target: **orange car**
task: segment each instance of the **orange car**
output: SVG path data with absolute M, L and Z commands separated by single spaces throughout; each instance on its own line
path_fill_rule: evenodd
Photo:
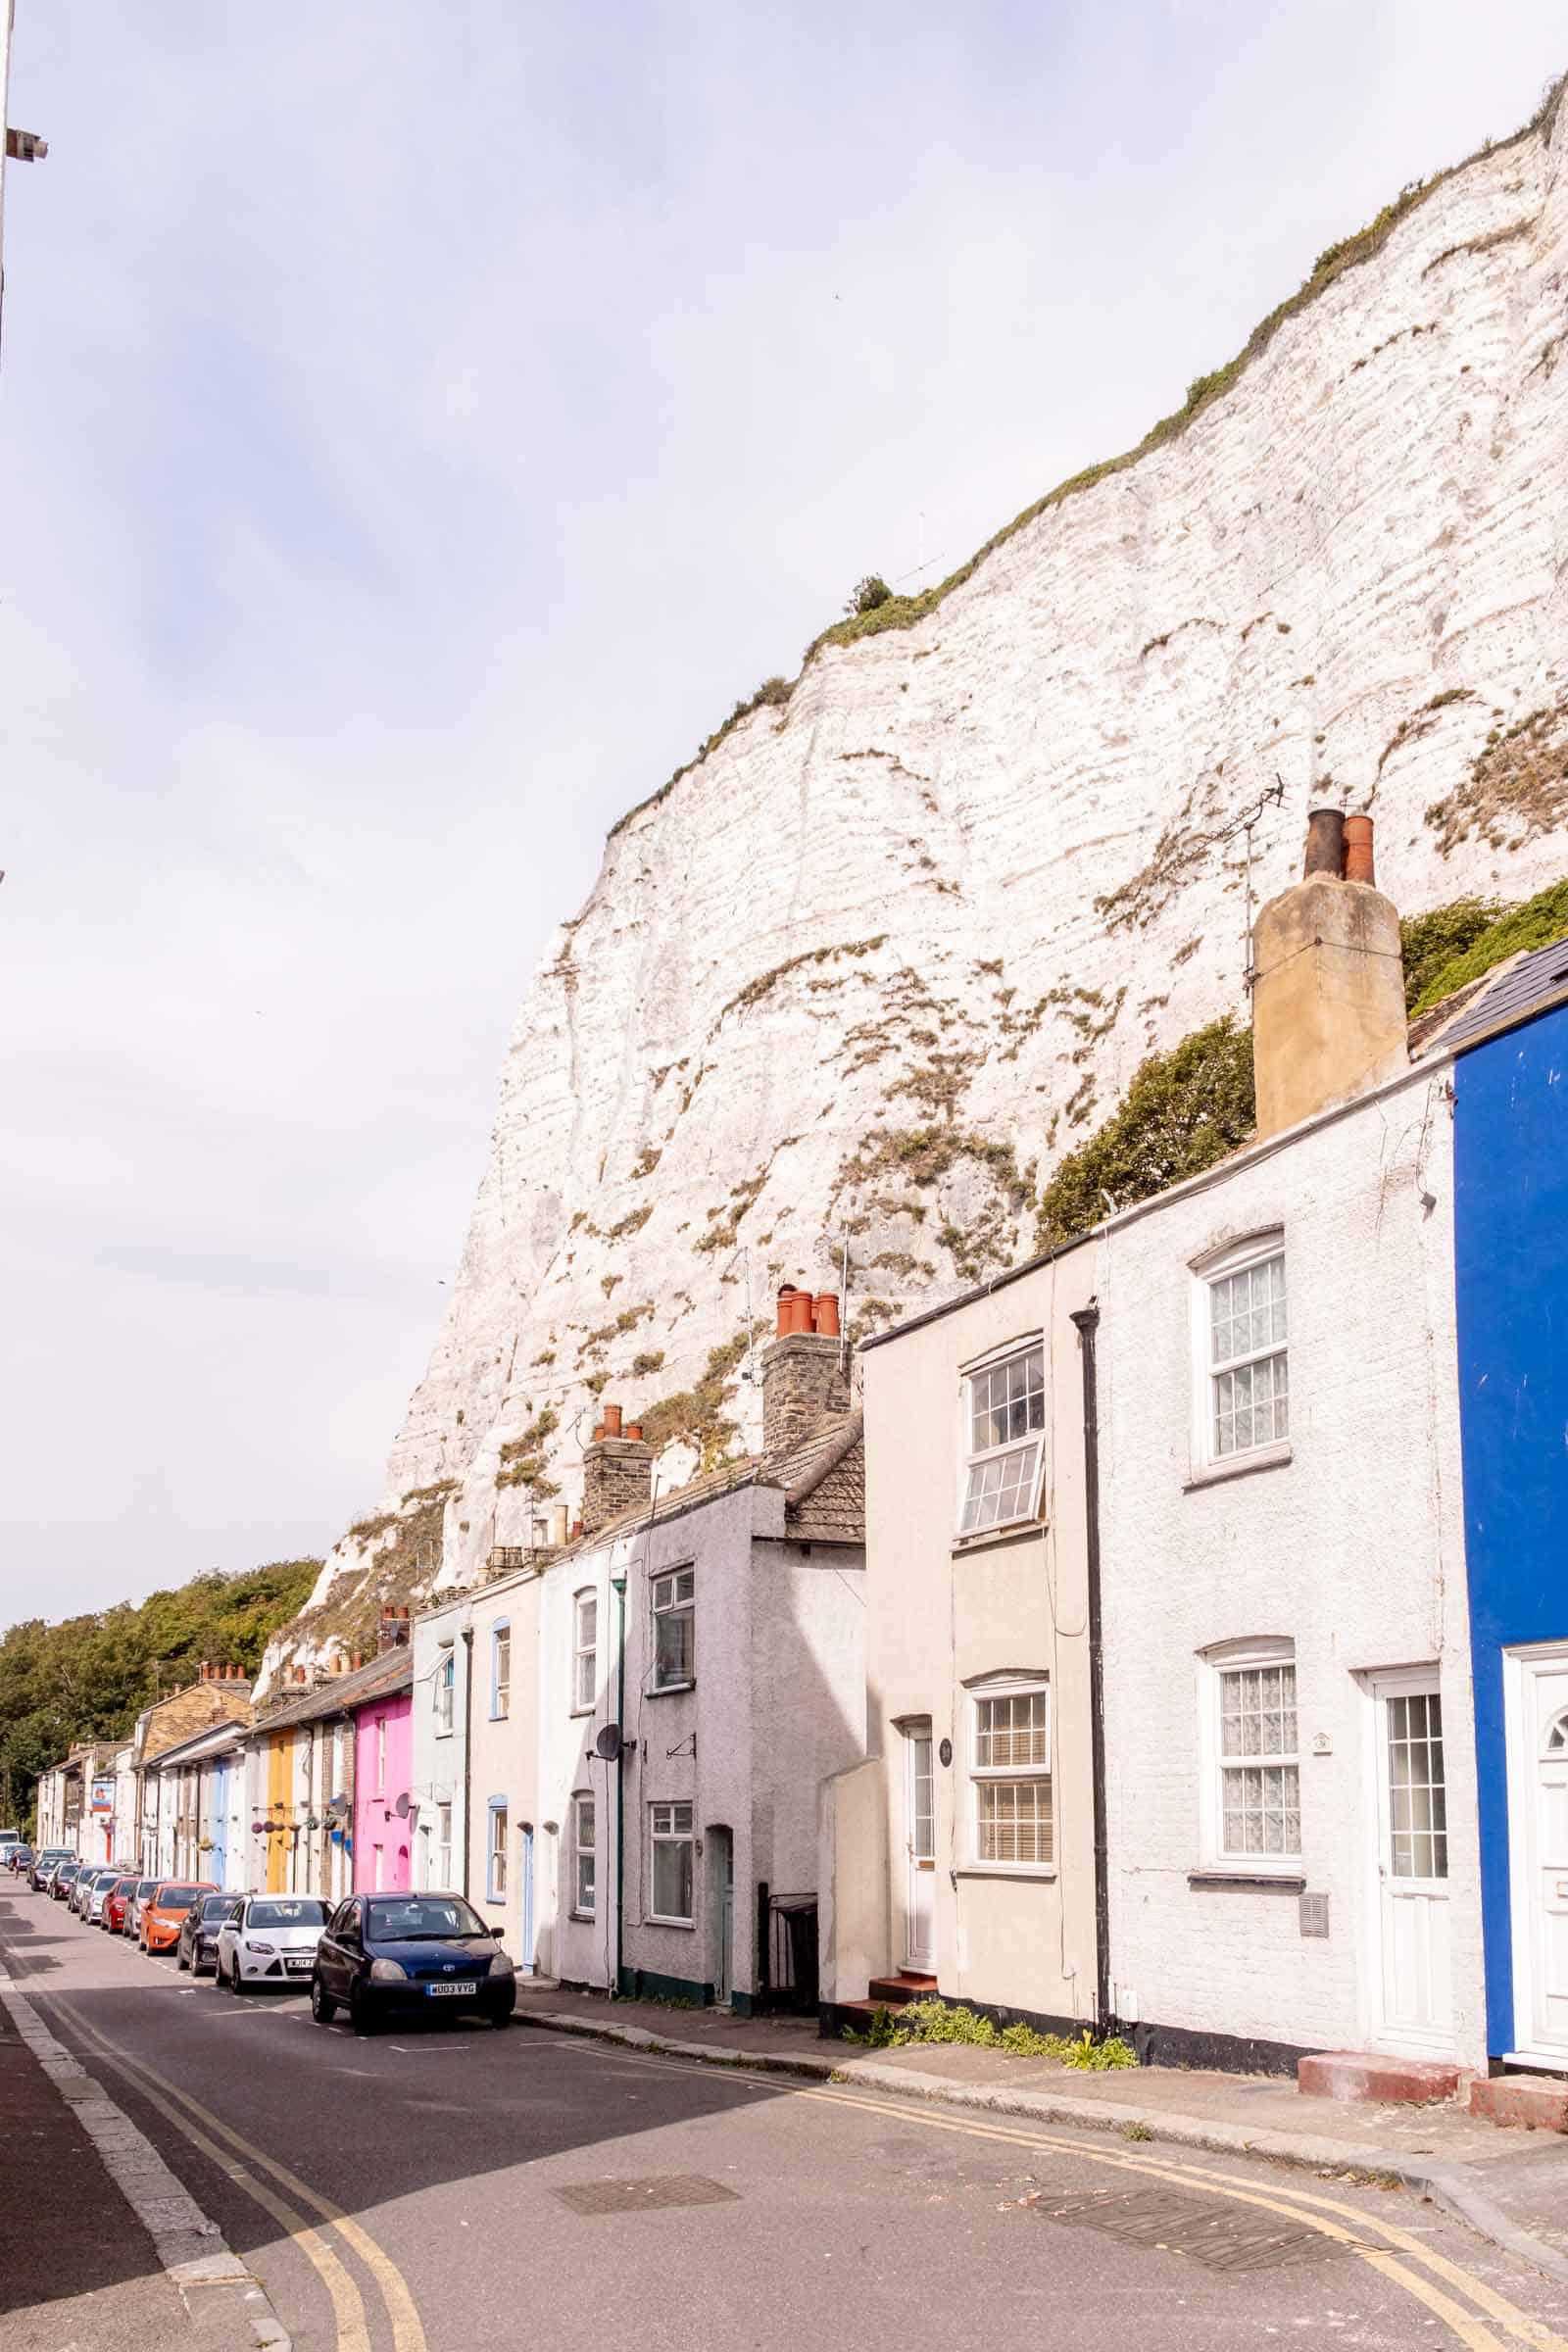
M 203 1895 L 220 1890 L 210 1882 L 171 1881 L 160 1882 L 143 1910 L 138 1941 L 141 1949 L 149 1953 L 174 1949 L 185 1916 Z

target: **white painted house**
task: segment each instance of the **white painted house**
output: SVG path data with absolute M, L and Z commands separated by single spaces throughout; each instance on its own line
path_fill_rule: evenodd
M 1108 1218 L 1084 1240 L 868 1344 L 864 1352 L 872 1755 L 824 1792 L 825 1996 L 841 2010 L 881 1979 L 888 1997 L 929 1985 L 1002 2014 L 1130 2032 L 1152 2058 L 1288 2070 L 1304 2050 L 1369 2049 L 1476 2065 L 1485 2061 L 1479 1871 L 1455 1372 L 1449 1061 L 1437 1050 L 1409 1066 L 1395 912 L 1370 885 L 1369 824 L 1366 879 L 1342 879 L 1338 856 L 1262 911 L 1254 943 L 1258 1139 L 1212 1169 Z

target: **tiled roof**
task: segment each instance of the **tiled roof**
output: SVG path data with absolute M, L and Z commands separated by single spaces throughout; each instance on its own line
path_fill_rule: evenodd
M 1436 1022 L 1424 1042 L 1445 1053 L 1459 1052 L 1568 1000 L 1568 939 L 1507 960 L 1468 990 L 1457 993 L 1427 1017 Z
M 565 1550 L 577 1555 L 752 1484 L 777 1486 L 801 1499 L 786 1506 L 789 1531 L 805 1541 L 863 1543 L 864 1505 L 863 1447 L 859 1413 L 836 1417 L 810 1438 L 787 1451 L 745 1458 L 702 1474 L 651 1502 L 619 1514 L 591 1537 L 582 1537 Z
M 308 1691 L 302 1691 L 277 1703 L 256 1718 L 254 1729 L 258 1732 L 269 1732 L 347 1712 L 413 1685 L 413 1662 L 411 1646 L 399 1643 L 354 1672 L 332 1676 Z

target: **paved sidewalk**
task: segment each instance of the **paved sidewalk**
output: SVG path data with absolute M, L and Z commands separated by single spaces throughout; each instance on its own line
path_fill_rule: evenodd
M 1289 2080 L 1159 2067 L 1087 2075 L 1054 2063 L 973 2046 L 930 2044 L 873 2051 L 819 2037 L 814 2019 L 740 2019 L 721 2012 L 608 1998 L 519 1979 L 516 2023 L 608 2037 L 710 2063 L 775 2070 L 1028 2118 L 1240 2154 L 1260 2155 L 1315 2172 L 1385 2176 L 1455 2212 L 1481 2234 L 1568 2283 L 1568 2135 L 1495 2128 L 1449 2104 L 1418 2109 L 1304 2097 Z
M 0 2339 L 7 2352 L 287 2352 L 288 2341 L 258 2288 L 143 2137 L 96 2082 L 44 2029 L 28 2002 L 0 1977 Z

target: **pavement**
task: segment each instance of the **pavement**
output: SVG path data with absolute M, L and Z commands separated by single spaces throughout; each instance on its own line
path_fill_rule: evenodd
M 953 2105 L 1225 2153 L 1255 2156 L 1317 2173 L 1388 2178 L 1448 2208 L 1484 2235 L 1568 2284 L 1568 2135 L 1497 2128 L 1453 2103 L 1416 2107 L 1304 2097 L 1288 2079 L 1179 2068 L 1141 2068 L 1095 2074 L 973 2045 L 915 2044 L 868 2053 L 854 2044 L 820 2039 L 814 2019 L 783 2017 L 741 2019 L 719 2011 L 608 1998 L 536 1981 L 519 1984 L 518 2021 L 562 2032 L 592 2034 L 710 2064 L 745 2065 L 856 2084 Z
M 363 2040 L 341 2022 L 318 2028 L 300 1992 L 239 1998 L 0 1887 L 0 1963 L 46 2032 L 113 2101 L 264 2292 L 295 2352 L 501 2352 L 543 2341 L 555 2352 L 596 2352 L 624 2339 L 646 2352 L 760 2352 L 799 2341 L 832 2352 L 899 2339 L 974 2352 L 1022 2341 L 1054 2352 L 1121 2352 L 1140 2339 L 1168 2352 L 1224 2352 L 1278 2336 L 1344 2341 L 1367 2352 L 1460 2344 L 1469 2352 L 1568 2352 L 1568 2286 L 1424 2199 L 1354 2172 L 1326 2179 L 1250 2154 L 1126 2138 L 1117 2131 L 973 2105 L 987 2084 L 944 2076 L 938 2097 L 895 2055 L 858 2059 L 787 2023 L 756 2029 L 769 2046 L 723 2056 L 738 2024 L 694 2013 L 651 2012 L 701 2054 L 659 2052 L 607 2039 L 552 1986 L 524 1993 L 533 2031 L 496 2034 L 443 2015 Z M 77 2336 L 62 2324 L 74 2272 L 98 2259 L 71 2183 L 32 2200 L 29 2156 L 0 2131 L 0 2173 L 15 2168 L 13 2288 L 26 2298 L 0 2320 L 3 2352 L 161 2352 L 186 2343 L 175 2325 L 130 2304 L 158 2279 L 145 2266 L 88 2286 L 125 2312 L 117 2335 Z M 834 2082 L 804 2061 L 846 2058 L 877 2077 Z

